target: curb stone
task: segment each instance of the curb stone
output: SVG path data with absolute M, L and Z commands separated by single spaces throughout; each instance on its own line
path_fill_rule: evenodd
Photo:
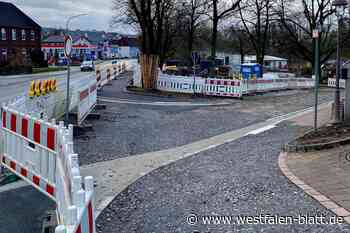
M 325 143 L 309 144 L 297 144 L 296 141 L 298 139 L 295 139 L 291 142 L 284 145 L 283 147 L 283 151 L 291 153 L 292 152 L 305 152 L 316 151 L 321 150 L 334 148 L 343 145 L 350 144 L 350 137 L 348 137 L 346 138 Z M 310 130 L 298 138 L 300 138 L 308 134 L 314 130 Z

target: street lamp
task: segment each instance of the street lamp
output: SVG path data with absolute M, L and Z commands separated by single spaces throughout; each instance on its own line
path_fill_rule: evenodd
M 344 16 L 345 9 L 347 5 L 348 4 L 346 0 L 334 0 L 332 4 L 335 8 L 336 10 L 336 14 L 338 22 L 337 40 L 337 44 L 336 65 L 336 80 L 335 101 L 335 119 L 336 123 L 341 121 L 340 116 L 340 90 L 339 85 L 341 73 L 341 55 L 340 40 L 341 32 L 340 34 L 342 20 L 343 14 Z
M 70 105 L 69 101 L 69 97 L 70 79 L 70 57 L 67 57 L 67 81 L 66 98 L 66 103 L 65 118 L 65 122 L 67 126 L 69 123 L 69 105 Z M 79 15 L 75 15 L 68 18 L 66 24 L 66 36 L 70 35 L 69 34 L 69 25 L 70 21 L 76 18 L 87 15 L 88 14 L 77 14 Z
M 315 77 L 315 100 L 314 119 L 314 130 L 317 131 L 317 124 L 318 116 L 317 112 L 318 108 L 318 92 L 320 76 L 320 34 L 322 30 L 319 24 L 318 23 L 313 31 L 313 38 L 315 42 L 315 65 L 314 63 L 315 71 L 314 69 Z

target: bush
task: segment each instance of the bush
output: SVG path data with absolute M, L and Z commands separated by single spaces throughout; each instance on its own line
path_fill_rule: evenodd
M 31 61 L 32 61 L 32 65 L 35 67 L 48 67 L 48 64 L 46 60 L 45 59 L 44 53 L 39 49 L 36 49 L 32 51 L 30 55 Z
M 15 53 L 10 55 L 9 54 L 8 60 L 7 62 L 3 62 L 0 66 L 0 74 L 3 75 L 11 75 L 16 74 L 31 73 L 32 71 L 32 67 L 30 63 L 24 58 L 19 49 L 16 49 Z

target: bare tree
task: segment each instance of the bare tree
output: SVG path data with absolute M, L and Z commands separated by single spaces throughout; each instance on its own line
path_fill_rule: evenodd
M 239 5 L 242 0 L 211 0 L 210 5 L 212 12 L 210 15 L 210 18 L 212 22 L 212 27 L 211 48 L 211 55 L 212 59 L 215 59 L 216 55 L 217 42 L 218 32 L 218 28 L 220 21 L 232 15 L 235 11 Z
M 247 0 L 242 4 L 240 4 L 239 9 L 239 13 L 241 21 L 246 32 L 249 40 L 253 47 L 255 51 L 257 63 L 263 65 L 265 53 L 268 41 L 270 20 L 271 15 L 271 11 L 273 0 Z
M 166 49 L 170 47 L 168 44 L 171 38 L 169 33 L 171 32 L 169 27 L 173 23 L 169 20 L 174 16 L 176 1 L 170 0 L 115 0 L 113 7 L 115 14 L 113 21 L 114 24 L 123 23 L 128 23 L 132 25 L 140 32 L 141 38 L 141 78 L 143 87 L 147 89 L 154 88 L 155 81 L 157 76 L 157 71 L 159 64 L 160 55 L 166 53 Z
M 199 27 L 208 19 L 205 15 L 208 10 L 208 6 L 209 0 L 183 0 L 182 4 L 182 8 L 180 10 L 179 15 L 180 13 L 182 19 L 180 19 L 183 23 L 182 27 L 185 34 L 184 38 L 186 39 L 187 51 L 187 56 L 190 61 L 191 61 L 191 53 L 193 50 L 194 45 L 196 38 L 196 33 Z
M 242 65 L 244 62 L 244 58 L 247 53 L 252 50 L 251 45 L 251 43 L 249 43 L 249 39 L 247 34 L 244 28 L 239 25 L 235 25 L 229 28 L 229 38 L 232 42 L 233 49 L 240 54 L 240 60 Z
M 334 8 L 332 8 L 332 0 L 303 0 L 299 1 L 291 0 L 279 0 L 276 9 L 278 16 L 279 23 L 289 35 L 289 42 L 294 43 L 297 48 L 295 51 L 304 59 L 314 65 L 314 60 L 315 42 L 312 36 L 312 31 L 318 27 L 322 28 L 320 35 L 320 44 L 322 57 L 321 58 L 321 64 L 328 60 L 335 51 L 335 38 L 333 35 L 333 23 L 337 21 L 334 18 Z

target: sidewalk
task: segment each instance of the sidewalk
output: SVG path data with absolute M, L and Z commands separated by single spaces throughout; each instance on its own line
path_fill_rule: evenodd
M 350 223 L 350 180 L 347 178 L 350 177 L 350 145 L 346 145 L 335 148 L 326 150 L 303 153 L 281 153 L 279 160 L 279 166 L 283 173 L 295 184 L 305 191 L 309 195 L 318 201 L 325 207 L 339 216 L 344 217 L 345 221 Z M 319 113 L 320 125 L 325 124 L 330 121 L 331 113 L 330 107 L 322 109 Z M 308 114 L 294 121 L 296 124 L 306 126 L 312 126 L 312 114 Z

